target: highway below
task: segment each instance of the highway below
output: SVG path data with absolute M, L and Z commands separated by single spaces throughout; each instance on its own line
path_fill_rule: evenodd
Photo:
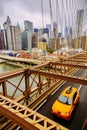
M 43 100 L 43 104 L 39 109 L 39 106 L 36 110 L 36 111 L 56 122 L 71 130 L 81 130 L 81 129 L 83 125 L 85 120 L 86 120 L 87 116 L 87 86 L 79 84 L 75 84 L 70 82 L 66 82 L 62 85 L 61 85 L 59 89 L 53 93 L 44 101 Z M 80 98 L 79 103 L 76 108 L 74 112 L 73 113 L 71 120 L 69 121 L 68 122 L 62 119 L 60 119 L 52 114 L 51 111 L 51 109 L 52 105 L 58 96 L 65 87 L 69 86 L 70 85 L 74 86 L 78 88 L 80 92 Z M 87 70 L 83 69 L 81 69 L 77 71 L 74 75 L 76 76 L 85 77 L 87 78 Z M 86 130 L 87 130 L 87 128 L 83 129 Z

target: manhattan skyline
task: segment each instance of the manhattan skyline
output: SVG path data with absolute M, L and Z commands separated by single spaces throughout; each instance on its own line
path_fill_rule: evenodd
M 3 29 L 3 24 L 6 20 L 7 16 L 8 16 L 8 14 L 11 19 L 12 25 L 17 25 L 17 22 L 19 22 L 21 28 L 24 28 L 24 22 L 25 20 L 29 20 L 29 21 L 33 22 L 34 27 L 37 28 L 41 28 L 43 27 L 42 18 L 41 1 L 42 1 L 43 5 L 43 17 L 44 27 L 45 25 L 50 23 L 50 11 L 49 0 L 15 0 L 16 1 L 12 0 L 2 0 L 4 1 L 0 1 L 0 24 Z M 61 17 L 61 25 L 60 25 L 59 21 L 57 21 L 56 14 L 57 14 L 58 19 L 59 18 L 59 14 L 56 13 L 57 10 L 55 9 L 57 8 L 56 4 L 56 0 L 51 0 L 52 13 L 53 21 L 57 22 L 58 22 L 58 26 L 64 26 L 65 22 L 64 18 L 64 14 L 66 17 L 66 21 L 68 21 L 68 18 L 67 18 L 70 13 L 74 15 L 75 15 L 74 12 L 70 11 L 69 3 L 70 4 L 72 4 L 72 8 L 74 7 L 74 3 L 76 7 L 78 3 L 78 7 L 79 8 L 75 7 L 75 10 L 80 9 L 82 9 L 84 6 L 84 1 L 86 0 L 73 0 L 69 1 L 71 0 L 58 0 L 59 8 L 59 10 Z M 70 15 L 70 18 L 71 25 L 72 27 L 73 20 Z M 68 5 L 65 3 L 68 2 Z M 67 7 L 68 9 L 68 14 L 67 11 Z M 64 2 L 62 4 L 62 1 Z M 65 5 L 61 5 L 63 4 L 64 4 Z

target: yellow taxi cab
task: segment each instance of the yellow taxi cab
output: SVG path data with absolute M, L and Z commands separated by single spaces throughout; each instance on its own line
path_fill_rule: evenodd
M 76 105 L 78 104 L 80 95 L 78 89 L 74 87 L 70 86 L 68 87 L 67 87 L 63 90 L 59 96 L 55 101 L 52 106 L 52 113 L 57 116 L 57 117 L 62 118 L 68 121 L 69 120 L 70 120 L 72 113 Z

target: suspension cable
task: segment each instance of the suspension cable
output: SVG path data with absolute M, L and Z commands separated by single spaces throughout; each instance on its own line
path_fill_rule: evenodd
M 77 24 L 77 11 L 76 13 L 76 28 L 77 38 L 78 36 L 78 27 L 79 23 L 78 25 L 79 21 Z M 78 1 L 77 3 L 77 0 L 76 1 L 75 7 L 76 11 L 78 10 L 77 5 Z
M 64 10 L 63 13 L 64 14 L 65 26 L 66 28 L 67 24 L 66 19 L 65 8 L 63 0 L 62 1 L 62 6 Z
M 76 18 L 75 5 L 75 0 L 72 0 L 73 12 L 73 17 L 72 17 L 74 29 L 74 39 L 76 36 L 76 27 L 75 26 L 76 22 Z
M 56 15 L 57 27 L 57 33 L 58 31 L 58 0 L 56 0 Z
M 43 0 L 41 0 L 41 6 L 42 18 L 42 25 L 44 29 L 44 25 L 43 14 Z
M 50 12 L 50 18 L 51 30 L 51 34 L 52 36 L 53 26 L 53 18 L 52 11 L 51 0 L 49 0 Z
M 70 28 L 70 18 L 69 9 L 69 5 L 68 0 L 66 0 L 67 9 L 68 19 L 69 25 L 68 25 Z
M 58 8 L 59 20 L 60 26 L 60 30 L 63 35 L 63 32 L 62 21 L 60 12 L 58 0 L 57 0 Z
M 70 9 L 70 2 L 71 1 L 67 0 L 66 1 L 67 8 L 66 8 L 68 16 L 67 18 L 68 22 L 68 27 L 70 30 L 71 25 L 71 21 L 70 12 L 71 7 Z M 68 39 L 68 46 L 70 49 L 71 45 L 71 40 L 70 33 L 69 33 L 68 37 L 67 41 Z

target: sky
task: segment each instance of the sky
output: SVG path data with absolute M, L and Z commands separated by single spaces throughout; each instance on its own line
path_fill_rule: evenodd
M 5 22 L 8 15 L 9 15 L 10 19 L 11 19 L 12 25 L 17 25 L 17 22 L 19 22 L 20 27 L 24 28 L 24 22 L 25 20 L 29 20 L 29 21 L 33 22 L 33 24 L 35 28 L 39 28 L 43 27 L 42 19 L 41 4 L 41 0 L 0 0 L 0 23 L 1 27 L 3 27 L 3 23 Z M 49 0 L 42 0 L 43 2 L 43 15 L 44 25 L 48 23 L 50 23 L 50 13 Z M 64 20 L 64 15 L 71 15 L 70 13 L 75 13 L 71 11 L 71 12 L 69 11 L 70 9 L 69 4 L 66 8 L 66 3 L 64 3 L 64 7 L 63 9 L 62 2 L 61 4 L 62 0 L 60 0 L 58 0 L 58 3 L 60 7 L 59 6 L 60 14 L 62 14 L 63 18 L 61 18 L 61 24 L 64 24 L 65 18 Z M 53 17 L 53 21 L 57 22 L 56 12 L 56 0 L 51 0 L 52 10 Z M 77 1 L 78 4 L 79 0 L 68 0 L 67 1 Z M 82 1 L 83 1 L 85 0 L 80 0 L 81 2 L 80 4 L 82 5 Z M 67 22 L 69 18 L 67 16 L 66 20 Z M 71 19 L 71 23 L 73 23 L 72 17 Z M 64 0 L 63 1 L 64 2 L 66 1 L 66 0 Z M 58 26 L 63 26 L 61 25 L 59 24 L 60 25 Z M 67 9 L 68 7 L 68 10 Z M 58 22 L 59 23 L 59 20 Z
M 21 27 L 22 25 L 23 27 L 24 21 L 24 20 L 28 20 L 34 23 L 34 27 L 41 27 L 42 25 L 42 19 L 41 4 L 41 0 L 1 0 L 0 3 L 0 23 L 1 27 L 3 22 L 4 23 L 6 21 L 7 15 L 9 15 L 11 19 L 12 24 L 16 24 L 17 22 L 18 21 Z M 43 14 L 45 24 L 47 20 L 47 24 L 48 23 L 50 22 L 49 18 L 50 18 L 49 8 L 49 4 L 48 2 L 50 1 L 46 0 L 43 0 Z M 55 7 L 54 2 L 52 2 L 52 6 Z M 56 0 L 51 0 L 54 1 Z

